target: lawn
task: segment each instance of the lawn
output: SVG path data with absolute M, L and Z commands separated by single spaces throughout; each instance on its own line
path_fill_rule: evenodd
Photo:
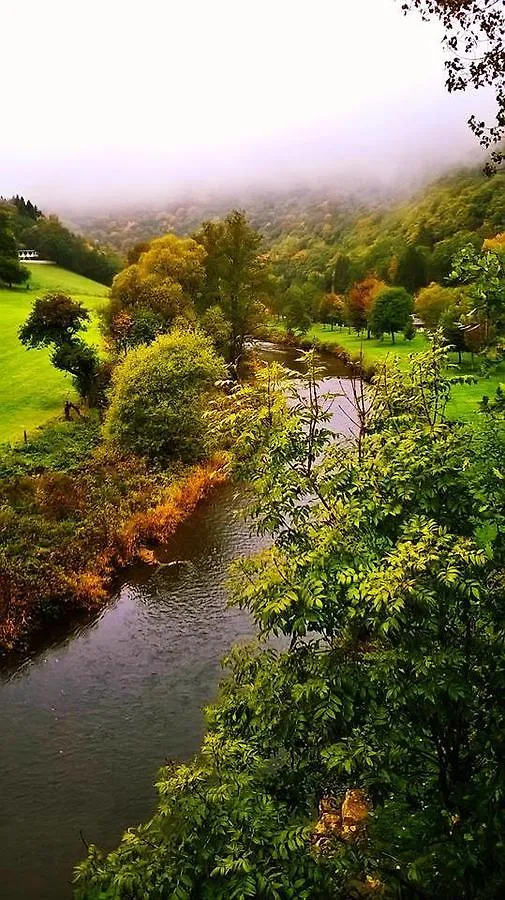
M 427 340 L 424 334 L 418 332 L 412 341 L 406 341 L 401 334 L 397 336 L 394 345 L 390 338 L 367 340 L 365 335 L 358 336 L 356 332 L 348 333 L 348 329 L 336 330 L 319 324 L 313 326 L 308 335 L 326 343 L 334 343 L 340 345 L 353 355 L 358 356 L 362 350 L 365 361 L 382 363 L 388 356 L 396 355 L 402 365 L 402 360 L 406 361 L 409 354 L 423 350 L 427 345 Z M 479 403 L 485 394 L 492 398 L 499 384 L 505 382 L 505 366 L 502 365 L 487 378 L 479 377 L 477 384 L 461 384 L 452 386 L 451 397 L 448 409 L 451 417 L 472 421 L 479 413 Z M 469 354 L 463 354 L 464 360 L 462 371 L 468 375 L 472 370 Z M 451 354 L 455 375 L 458 371 L 456 354 Z
M 98 345 L 100 341 L 97 312 L 105 304 L 108 294 L 108 288 L 91 280 L 53 265 L 28 264 L 31 274 L 29 289 L 0 289 L 0 442 L 22 440 L 24 428 L 29 435 L 39 425 L 60 412 L 67 397 L 75 398 L 70 378 L 52 367 L 47 350 L 26 350 L 18 340 L 17 331 L 29 314 L 34 299 L 48 291 L 61 291 L 80 301 L 95 315 L 85 336 L 92 343 Z

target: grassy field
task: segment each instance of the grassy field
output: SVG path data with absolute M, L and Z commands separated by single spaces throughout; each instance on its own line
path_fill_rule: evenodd
M 65 400 L 74 396 L 70 378 L 51 367 L 48 350 L 26 350 L 18 340 L 17 331 L 29 314 L 34 299 L 48 291 L 61 291 L 82 302 L 85 307 L 95 314 L 85 337 L 96 346 L 100 341 L 97 313 L 107 300 L 108 288 L 86 278 L 52 265 L 33 264 L 28 266 L 31 276 L 28 290 L 23 288 L 8 290 L 0 289 L 0 442 L 22 440 L 24 428 L 29 434 L 39 425 L 61 411 Z
M 353 331 L 350 335 L 346 329 L 332 331 L 329 326 L 315 325 L 307 335 L 326 343 L 334 343 L 344 348 L 353 355 L 359 355 L 362 349 L 365 361 L 381 363 L 389 356 L 394 355 L 401 361 L 407 359 L 409 354 L 423 350 L 427 345 L 427 338 L 419 332 L 412 341 L 406 341 L 401 334 L 397 336 L 394 345 L 390 338 L 366 340 L 364 335 L 359 336 Z M 484 394 L 492 398 L 499 384 L 505 382 L 505 366 L 502 365 L 487 378 L 480 377 L 476 384 L 453 385 L 449 409 L 450 415 L 455 418 L 469 420 L 474 419 L 479 413 L 479 404 Z M 463 372 L 468 375 L 472 370 L 469 354 L 463 354 Z M 457 358 L 454 353 L 452 360 L 456 366 Z

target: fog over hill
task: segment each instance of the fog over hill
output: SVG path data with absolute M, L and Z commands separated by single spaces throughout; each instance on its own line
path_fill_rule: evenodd
M 30 68 L 19 66 L 16 42 L 4 42 L 0 62 L 6 85 L 15 70 L 15 88 L 3 96 L 3 121 L 10 124 L 2 133 L 0 194 L 32 196 L 41 207 L 72 218 L 75 213 L 125 210 L 148 206 L 161 209 L 172 200 L 221 195 L 240 199 L 245 191 L 332 184 L 340 193 L 386 192 L 428 179 L 451 167 L 475 162 L 479 156 L 478 143 L 465 124 L 470 113 L 486 116 L 493 108 L 486 92 L 448 95 L 444 86 L 444 57 L 439 26 L 422 22 L 417 14 L 402 16 L 400 0 L 362 0 L 353 4 L 326 0 L 259 1 L 239 8 L 229 0 L 175 5 L 146 0 L 141 9 L 131 3 L 89 1 L 79 21 L 79 44 L 86 52 L 76 60 L 76 33 L 63 0 L 49 0 L 44 5 L 28 0 L 23 6 L 6 9 L 6 33 L 22 33 L 24 55 L 36 59 L 44 48 L 35 86 Z M 28 108 L 22 97 L 33 97 Z

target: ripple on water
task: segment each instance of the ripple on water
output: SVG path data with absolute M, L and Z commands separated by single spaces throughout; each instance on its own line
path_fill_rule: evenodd
M 236 498 L 236 488 L 226 486 L 215 491 L 178 530 L 160 556 L 161 564 L 154 569 L 142 566 L 129 570 L 117 595 L 99 614 L 75 624 L 71 631 L 39 650 L 4 676 L 1 688 L 0 768 L 0 896 L 6 900 L 63 900 L 72 896 L 69 881 L 74 863 L 86 853 L 79 834 L 105 847 L 116 844 L 124 828 L 148 818 L 154 805 L 154 775 L 165 757 L 187 759 L 199 748 L 203 733 L 202 707 L 212 700 L 222 673 L 220 660 L 235 641 L 252 636 L 252 622 L 245 612 L 227 607 L 225 585 L 228 565 L 235 558 L 256 551 L 262 544 L 237 513 L 244 501 Z M 342 412 L 334 416 L 335 427 L 348 430 L 348 421 Z M 328 389 L 339 391 L 339 383 L 330 379 Z

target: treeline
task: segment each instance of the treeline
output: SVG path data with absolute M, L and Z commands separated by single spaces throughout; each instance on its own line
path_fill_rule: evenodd
M 468 173 L 440 180 L 424 190 L 410 202 L 390 209 L 369 211 L 356 217 L 346 225 L 339 222 L 300 223 L 273 243 L 270 251 L 272 260 L 278 272 L 288 283 L 309 281 L 325 292 L 343 292 L 353 283 L 373 274 L 386 282 L 403 286 L 412 293 L 431 282 L 444 283 L 450 272 L 452 261 L 456 253 L 469 244 L 480 249 L 484 240 L 503 230 L 505 219 L 505 173 L 487 179 L 480 173 Z
M 60 266 L 103 284 L 110 285 L 114 276 L 122 266 L 121 259 L 113 252 L 104 250 L 80 236 L 75 234 L 65 227 L 55 215 L 46 216 L 30 200 L 26 201 L 23 197 L 16 196 L 5 202 L 10 208 L 12 212 L 11 226 L 18 244 L 18 248 L 36 250 L 42 258 L 50 260 Z

